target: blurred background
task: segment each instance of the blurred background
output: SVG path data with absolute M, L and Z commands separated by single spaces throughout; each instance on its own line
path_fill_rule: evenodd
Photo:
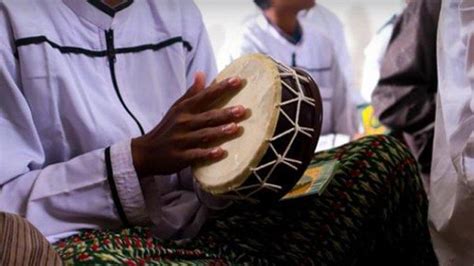
M 344 24 L 346 37 L 353 64 L 355 87 L 360 88 L 362 77 L 362 71 L 364 60 L 364 50 L 374 35 L 394 14 L 398 13 L 402 10 L 404 1 L 400 0 L 317 0 L 317 3 L 321 4 L 335 13 Z M 225 41 L 227 34 L 231 34 L 232 29 L 237 29 L 246 18 L 254 14 L 259 11 L 252 0 L 195 0 L 203 15 L 205 23 L 209 32 L 213 47 L 217 56 Z

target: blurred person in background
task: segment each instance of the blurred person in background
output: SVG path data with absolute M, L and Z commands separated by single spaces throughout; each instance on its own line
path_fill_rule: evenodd
M 335 13 L 316 1 L 314 7 L 300 12 L 299 16 L 301 23 L 307 23 L 309 27 L 314 27 L 318 30 L 323 33 L 332 41 L 335 54 L 340 68 L 344 76 L 345 80 L 353 99 L 354 103 L 358 106 L 365 103 L 365 102 L 360 93 L 359 89 L 355 86 L 354 81 L 352 61 L 347 44 L 345 33 L 344 25 Z
M 376 86 L 380 78 L 380 71 L 382 66 L 382 62 L 392 37 L 392 35 L 395 25 L 400 18 L 400 14 L 396 13 L 378 30 L 369 43 L 364 51 L 365 58 L 364 60 L 361 89 L 361 94 L 363 98 L 367 103 L 371 102 L 372 93 Z M 415 0 L 406 0 L 402 3 L 405 8 L 408 4 Z
M 312 75 L 319 86 L 323 102 L 324 115 L 323 119 L 322 134 L 342 134 L 353 137 L 357 131 L 358 119 L 355 105 L 348 88 L 345 77 L 339 66 L 333 43 L 326 35 L 307 23 L 300 23 L 298 15 L 301 11 L 312 8 L 315 4 L 314 0 L 283 1 L 271 0 L 256 0 L 256 4 L 261 8 L 262 12 L 247 22 L 235 36 L 227 49 L 229 62 L 243 55 L 251 53 L 260 53 L 268 55 L 287 65 L 302 68 Z
M 383 59 L 380 80 L 372 95 L 372 102 L 377 116 L 382 123 L 393 131 L 392 134 L 397 135 L 408 145 L 420 165 L 425 188 L 428 192 L 429 178 L 431 167 L 436 101 L 436 95 L 438 86 L 436 53 L 437 33 L 437 28 L 441 4 L 441 0 L 419 0 L 410 2 L 395 25 L 389 46 Z

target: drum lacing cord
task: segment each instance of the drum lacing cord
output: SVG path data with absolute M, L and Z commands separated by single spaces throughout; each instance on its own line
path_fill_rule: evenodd
M 280 75 L 283 86 L 295 95 L 295 98 L 276 105 L 275 108 L 278 108 L 280 112 L 294 127 L 286 131 L 266 140 L 269 144 L 270 148 L 276 156 L 277 159 L 255 168 L 250 169 L 258 182 L 257 184 L 245 186 L 233 189 L 232 192 L 236 195 L 226 195 L 225 198 L 232 200 L 245 200 L 255 204 L 259 201 L 251 197 L 263 189 L 271 190 L 277 192 L 283 188 L 279 185 L 274 184 L 267 182 L 273 173 L 280 164 L 284 164 L 293 169 L 296 170 L 298 169 L 296 165 L 302 165 L 301 161 L 289 158 L 287 156 L 299 133 L 311 138 L 314 128 L 303 127 L 299 125 L 301 107 L 303 103 L 305 103 L 313 107 L 316 105 L 316 101 L 313 99 L 305 95 L 302 86 L 301 81 L 308 83 L 310 82 L 308 78 L 298 74 L 294 69 L 287 67 L 282 64 L 277 62 L 278 67 L 280 71 Z M 279 154 L 272 142 L 290 134 L 294 133 L 286 149 L 283 154 Z M 297 103 L 296 116 L 295 120 L 290 117 L 281 107 L 294 103 Z M 296 81 L 297 90 L 291 87 L 290 85 L 283 81 L 283 78 L 287 78 L 288 76 Z M 272 167 L 268 173 L 263 178 L 257 172 L 268 167 Z

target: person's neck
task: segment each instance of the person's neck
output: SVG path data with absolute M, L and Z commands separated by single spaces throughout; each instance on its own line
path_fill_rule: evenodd
M 102 0 L 102 2 L 112 8 L 115 8 L 116 7 L 124 1 L 122 0 Z
M 280 30 L 287 34 L 291 36 L 294 34 L 298 27 L 297 12 L 289 11 L 278 10 L 270 8 L 264 11 L 265 16 L 272 24 L 277 26 Z

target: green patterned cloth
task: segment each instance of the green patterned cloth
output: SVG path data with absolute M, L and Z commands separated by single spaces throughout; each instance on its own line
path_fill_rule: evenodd
M 333 178 L 322 195 L 315 195 L 281 202 L 271 207 L 263 206 L 235 205 L 211 218 L 195 239 L 180 242 L 164 241 L 154 238 L 149 228 L 135 228 L 111 231 L 86 231 L 55 244 L 55 248 L 67 264 L 181 265 L 397 265 L 436 265 L 436 258 L 432 248 L 427 225 L 427 200 L 420 181 L 416 162 L 403 145 L 386 135 L 365 138 L 336 149 L 316 154 L 313 162 L 337 159 L 340 163 Z

